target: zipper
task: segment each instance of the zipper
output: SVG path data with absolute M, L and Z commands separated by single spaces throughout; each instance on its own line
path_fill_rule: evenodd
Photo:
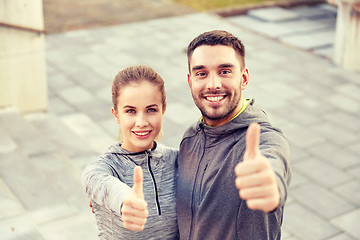
M 151 158 L 151 155 L 147 153 L 148 159 L 148 168 L 154 184 L 155 195 L 156 205 L 158 213 L 158 215 L 161 215 L 161 210 L 159 200 L 157 187 L 154 175 L 152 171 L 150 162 Z
M 191 205 L 191 209 L 192 215 L 190 228 L 189 235 L 189 239 L 193 239 L 193 234 L 194 234 L 193 230 L 195 226 L 193 225 L 195 224 L 194 221 L 195 210 L 197 203 L 197 198 L 198 194 L 201 194 L 201 192 L 199 193 L 196 191 L 195 191 L 197 180 L 199 177 L 199 170 L 201 162 L 203 159 L 205 153 L 206 141 L 206 137 L 204 133 L 204 130 L 201 124 L 200 127 L 204 137 L 204 141 L 203 150 L 201 157 L 198 164 L 195 178 L 194 187 L 192 192 Z M 201 181 L 202 183 L 202 178 Z M 201 184 L 200 187 L 201 189 Z M 203 176 L 202 177 L 203 179 Z
M 203 185 L 202 187 L 204 178 L 208 165 L 208 164 L 207 162 L 203 170 L 201 178 L 199 185 L 199 191 L 197 193 L 197 197 L 196 195 L 197 200 L 197 204 L 200 205 L 201 201 L 202 192 L 203 190 Z

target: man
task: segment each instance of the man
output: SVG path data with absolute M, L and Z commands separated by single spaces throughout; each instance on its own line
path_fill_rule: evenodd
M 289 163 L 289 146 L 281 131 L 271 126 L 264 112 L 256 108 L 253 100 L 243 99 L 243 93 L 249 82 L 249 71 L 245 64 L 245 51 L 242 42 L 231 34 L 224 31 L 213 31 L 203 33 L 194 39 L 188 46 L 187 53 L 189 70 L 188 83 L 195 103 L 202 113 L 202 119 L 187 130 L 181 142 L 178 163 L 179 171 L 177 181 L 177 211 L 180 239 L 262 239 L 280 239 L 283 210 L 291 175 Z

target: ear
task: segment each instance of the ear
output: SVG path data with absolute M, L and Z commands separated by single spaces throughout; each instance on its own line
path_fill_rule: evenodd
M 112 114 L 116 120 L 117 123 L 120 124 L 120 122 L 117 110 L 116 111 L 113 107 L 112 110 Z
M 162 114 L 163 116 L 166 110 L 166 105 L 162 110 Z
M 246 66 L 242 72 L 241 84 L 241 88 L 242 90 L 246 89 L 247 86 L 249 82 L 249 71 L 247 67 Z
M 187 76 L 188 80 L 188 84 L 191 90 L 192 85 L 190 72 L 189 74 L 188 72 Z

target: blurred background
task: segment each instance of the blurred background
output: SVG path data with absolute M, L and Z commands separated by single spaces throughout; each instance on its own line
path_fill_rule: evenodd
M 88 201 L 80 182 L 80 175 L 84 166 L 106 151 L 108 146 L 116 142 L 119 128 L 111 114 L 111 83 L 115 75 L 125 67 L 141 64 L 150 65 L 161 74 L 165 81 L 168 105 L 164 118 L 162 143 L 177 148 L 187 127 L 200 117 L 187 85 L 187 62 L 185 50 L 189 42 L 202 32 L 217 29 L 224 29 L 234 34 L 244 42 L 246 50 L 246 63 L 250 72 L 250 84 L 244 93 L 247 98 L 255 98 L 257 105 L 265 110 L 273 124 L 283 130 L 291 145 L 293 176 L 285 209 L 282 239 L 291 240 L 326 239 L 337 240 L 360 239 L 360 229 L 357 225 L 360 213 L 360 73 L 359 2 L 354 0 L 293 0 L 283 1 L 229 0 L 225 1 L 185 0 L 75 0 L 0 0 L 0 239 L 17 240 L 98 239 L 95 219 L 88 206 Z

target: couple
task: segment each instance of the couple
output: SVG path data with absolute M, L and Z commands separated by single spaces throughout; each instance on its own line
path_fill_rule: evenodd
M 149 67 L 137 66 L 122 70 L 114 79 L 112 89 L 113 108 L 112 113 L 119 124 L 123 139 L 121 144 L 116 144 L 110 147 L 108 152 L 97 161 L 90 163 L 82 173 L 82 182 L 94 208 L 98 226 L 100 239 L 271 239 L 281 239 L 281 228 L 284 206 L 291 175 L 289 146 L 281 131 L 272 127 L 263 111 L 255 107 L 253 100 L 243 98 L 243 91 L 249 82 L 249 73 L 245 63 L 245 50 L 240 40 L 226 31 L 210 31 L 197 36 L 189 45 L 187 51 L 189 72 L 188 83 L 195 103 L 202 113 L 202 118 L 185 132 L 178 151 L 156 143 L 156 137 L 160 134 L 162 117 L 166 109 L 166 99 L 163 79 Z

